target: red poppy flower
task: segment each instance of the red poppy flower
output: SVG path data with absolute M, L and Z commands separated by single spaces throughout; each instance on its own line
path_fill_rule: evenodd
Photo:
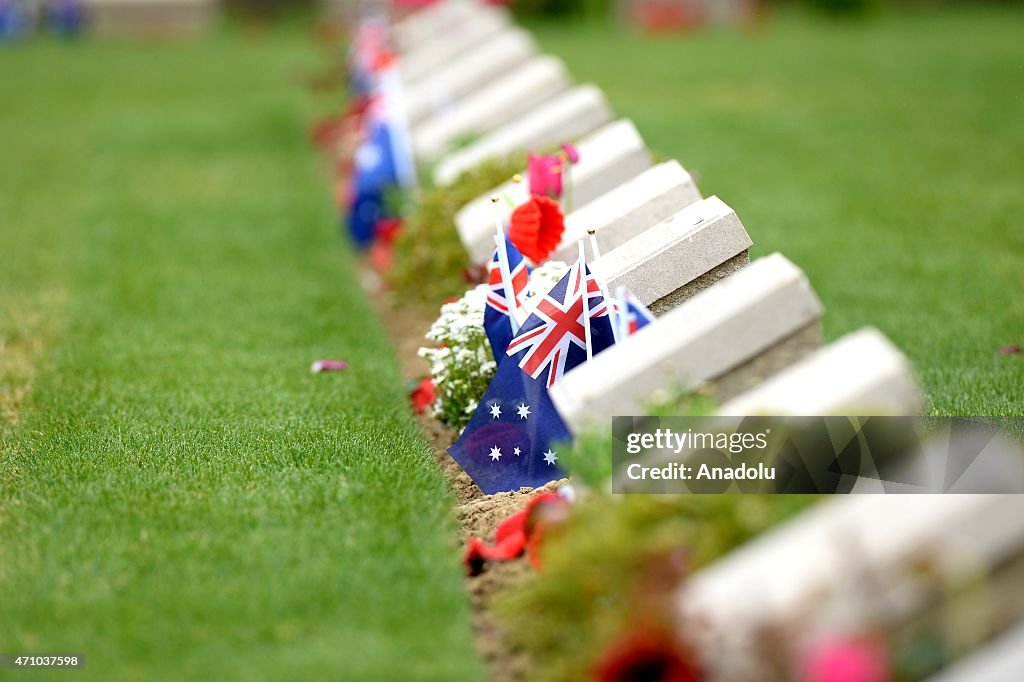
M 612 644 L 605 652 L 594 671 L 593 679 L 599 682 L 632 682 L 641 680 L 653 682 L 699 682 L 703 676 L 697 664 L 684 648 L 669 634 L 654 630 L 637 630 Z
M 410 398 L 414 411 L 418 414 L 422 414 L 426 409 L 434 400 L 436 396 L 436 388 L 431 378 L 428 377 L 421 380 L 417 386 L 410 394 Z
M 538 265 L 546 260 L 559 244 L 564 230 L 564 218 L 559 204 L 552 198 L 533 194 L 530 200 L 516 208 L 512 213 L 509 238 L 522 254 Z
M 474 536 L 469 539 L 463 561 L 469 575 L 474 576 L 482 572 L 486 561 L 505 561 L 517 558 L 527 550 L 534 568 L 539 568 L 539 558 L 536 553 L 545 528 L 556 515 L 553 510 L 568 506 L 568 500 L 552 492 L 535 495 L 522 510 L 510 516 L 499 525 L 495 533 L 494 544 L 488 545 Z

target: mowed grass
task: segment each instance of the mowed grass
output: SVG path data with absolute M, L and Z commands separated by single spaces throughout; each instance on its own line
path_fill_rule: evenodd
M 350 256 L 339 238 L 327 181 L 305 139 L 312 105 L 295 77 L 296 67 L 317 65 L 303 35 L 226 36 L 196 45 L 37 42 L 0 51 L 0 305 L 5 353 L 20 352 L 18 377 L 34 376 L 31 392 L 0 431 L 0 652 L 77 652 L 87 656 L 83 679 L 478 679 L 446 484 L 411 419 L 395 358 L 356 281 Z M 345 358 L 352 368 L 341 374 L 310 375 L 312 359 Z
M 1024 40 L 1024 7 L 980 8 L 891 14 L 845 23 L 791 14 L 779 15 L 753 33 L 717 31 L 653 40 L 612 28 L 536 26 L 543 47 L 565 59 L 577 80 L 601 85 L 618 115 L 632 117 L 651 148 L 697 172 L 704 195 L 716 194 L 737 211 L 755 243 L 752 257 L 780 251 L 805 270 L 826 308 L 825 329 L 830 340 L 868 324 L 880 328 L 908 355 L 927 397 L 930 411 L 939 414 L 1021 414 L 1024 410 L 1024 355 L 997 356 L 1000 347 L 1024 343 Z

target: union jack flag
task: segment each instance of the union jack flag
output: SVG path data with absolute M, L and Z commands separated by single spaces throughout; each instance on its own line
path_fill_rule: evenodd
M 548 388 L 554 385 L 566 371 L 585 361 L 587 344 L 586 324 L 590 325 L 591 351 L 596 353 L 613 343 L 613 335 L 608 316 L 608 305 L 585 263 L 578 261 L 571 266 L 566 274 L 537 305 L 534 311 L 508 346 L 506 355 L 513 356 L 523 353 L 518 362 L 520 368 L 534 380 L 547 371 L 546 384 Z M 591 318 L 588 323 L 584 302 L 584 286 Z
M 525 259 L 516 247 L 505 237 L 506 250 L 513 294 L 517 307 L 523 304 L 522 296 L 528 283 L 530 272 Z M 489 289 L 486 302 L 488 306 L 501 313 L 507 315 L 509 311 L 509 306 L 506 297 L 504 282 L 502 276 L 499 249 L 496 248 L 493 257 L 488 263 L 488 277 Z
M 488 277 L 489 287 L 484 314 L 484 328 L 491 346 L 493 356 L 499 365 L 506 356 L 505 352 L 513 336 L 513 328 L 501 270 L 501 251 L 496 248 L 494 255 L 488 265 Z M 516 247 L 505 237 L 505 253 L 511 278 L 511 286 L 517 306 L 522 305 L 524 292 L 528 283 L 530 271 L 525 259 Z

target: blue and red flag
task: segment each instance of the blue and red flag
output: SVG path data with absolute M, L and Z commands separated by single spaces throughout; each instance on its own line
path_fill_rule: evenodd
M 624 324 L 628 335 L 633 334 L 641 328 L 655 321 L 653 314 L 630 292 L 624 291 L 620 299 L 624 302 Z
M 523 304 L 523 295 L 529 280 L 530 269 L 525 258 L 506 236 L 505 241 L 505 254 L 507 258 L 507 271 L 510 277 L 509 288 L 516 303 L 510 306 L 506 294 L 506 283 L 503 277 L 502 250 L 497 248 L 487 267 L 489 287 L 484 314 L 484 327 L 496 362 L 500 365 L 506 356 L 506 350 L 513 337 L 512 311 Z
M 379 91 L 371 100 L 364 117 L 362 138 L 355 153 L 353 179 L 349 204 L 348 226 L 353 242 L 360 248 L 367 247 L 375 240 L 380 222 L 399 217 L 392 213 L 386 203 L 387 194 L 391 189 L 415 185 L 414 163 L 407 129 L 405 124 L 399 79 L 395 62 L 389 58 L 381 64 L 377 75 Z
M 614 343 L 612 328 L 607 313 L 607 305 L 594 284 L 593 293 L 588 283 L 593 280 L 584 262 L 577 261 L 541 301 L 510 343 L 506 352 L 509 358 L 499 364 L 494 378 L 465 430 L 449 452 L 486 494 L 528 487 L 537 487 L 566 475 L 558 463 L 558 448 L 571 442 L 571 435 L 549 397 L 548 390 L 564 373 L 586 361 L 588 335 L 592 353 L 600 352 Z M 587 316 L 587 307 L 598 312 Z

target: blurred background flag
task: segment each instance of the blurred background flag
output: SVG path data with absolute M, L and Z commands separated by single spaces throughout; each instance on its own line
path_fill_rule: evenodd
M 571 435 L 550 400 L 548 389 L 566 372 L 586 361 L 587 356 L 584 297 L 590 274 L 584 262 L 578 260 L 540 302 L 508 346 L 507 354 L 511 360 L 499 363 L 496 374 L 465 430 L 449 452 L 486 494 L 528 487 L 537 487 L 566 475 L 558 464 L 558 447 L 571 442 Z M 604 313 L 590 317 L 590 339 L 592 354 L 613 345 L 613 333 L 606 309 Z M 588 296 L 590 308 L 597 310 L 605 305 L 599 294 Z
M 630 292 L 621 286 L 616 293 L 622 315 L 623 337 L 633 334 L 641 328 L 655 321 L 653 314 Z
M 416 177 L 408 130 L 404 115 L 401 87 L 396 60 L 385 51 L 377 55 L 373 73 L 374 87 L 363 121 L 362 137 L 354 156 L 354 176 L 351 188 L 348 222 L 350 235 L 358 248 L 366 248 L 375 240 L 381 222 L 398 218 L 397 211 L 388 205 L 387 198 L 391 190 L 415 185 Z
M 502 267 L 502 249 L 496 248 L 493 257 L 488 263 L 488 281 L 489 287 L 484 314 L 484 327 L 496 362 L 500 365 L 507 356 L 506 351 L 513 337 L 510 306 L 506 296 L 506 283 L 502 275 L 503 271 L 510 274 L 510 289 L 515 300 L 512 310 L 523 304 L 522 296 L 528 283 L 530 270 L 524 257 L 507 237 L 503 237 L 505 244 L 504 254 L 507 258 L 506 268 Z

